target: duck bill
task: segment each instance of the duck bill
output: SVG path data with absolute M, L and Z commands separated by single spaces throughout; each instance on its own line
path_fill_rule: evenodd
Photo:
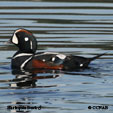
M 4 44 L 9 45 L 7 44 L 12 44 L 11 40 L 7 40 L 9 41 L 4 42 Z

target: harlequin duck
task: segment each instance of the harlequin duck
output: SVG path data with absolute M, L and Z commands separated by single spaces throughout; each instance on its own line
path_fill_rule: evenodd
M 100 54 L 92 58 L 85 58 L 80 56 L 68 55 L 63 54 L 59 53 L 47 52 L 42 52 L 36 53 L 37 47 L 37 41 L 36 39 L 31 32 L 25 29 L 19 29 L 15 31 L 11 39 L 10 40 L 12 43 L 16 45 L 19 49 L 14 55 L 12 59 L 11 65 L 13 69 L 45 69 L 62 70 L 72 70 L 81 69 L 87 68 L 89 63 L 94 60 L 103 55 L 105 54 Z

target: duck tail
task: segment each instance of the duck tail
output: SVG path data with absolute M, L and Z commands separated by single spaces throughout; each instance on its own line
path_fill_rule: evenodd
M 90 61 L 92 61 L 99 58 L 100 57 L 106 54 L 107 53 L 104 53 L 97 55 L 91 58 L 90 57 Z

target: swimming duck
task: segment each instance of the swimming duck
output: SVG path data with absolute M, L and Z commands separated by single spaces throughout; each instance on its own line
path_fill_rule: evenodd
M 100 54 L 91 58 L 87 58 L 79 56 L 62 54 L 63 53 L 49 52 L 40 52 L 36 53 L 37 47 L 37 41 L 33 34 L 28 30 L 24 29 L 17 29 L 14 33 L 10 40 L 13 44 L 17 46 L 19 50 L 15 53 L 13 57 L 12 56 L 11 67 L 14 69 L 22 69 L 20 70 L 27 69 L 44 69 L 61 70 L 70 70 L 83 69 L 87 68 L 91 61 L 92 61 L 105 54 Z

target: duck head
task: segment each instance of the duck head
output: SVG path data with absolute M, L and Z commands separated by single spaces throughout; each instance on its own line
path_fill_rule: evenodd
M 37 41 L 35 37 L 33 36 L 31 32 L 25 29 L 19 29 L 15 31 L 10 41 L 14 44 L 19 48 L 19 51 L 29 53 L 35 53 L 37 48 Z

